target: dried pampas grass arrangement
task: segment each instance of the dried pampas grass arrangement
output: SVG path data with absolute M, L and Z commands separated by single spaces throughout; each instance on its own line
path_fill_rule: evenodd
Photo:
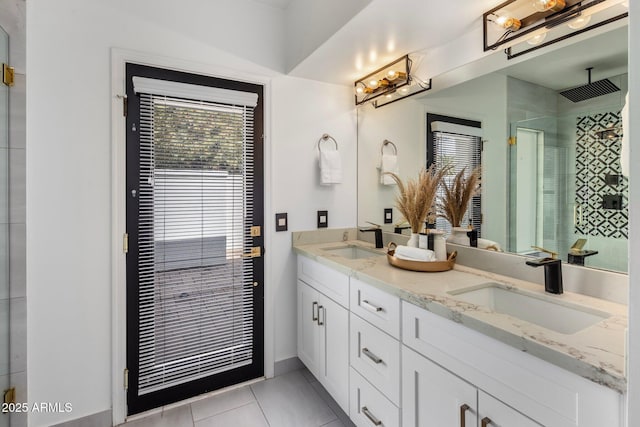
M 464 216 L 467 210 L 472 197 L 480 192 L 481 168 L 477 167 L 465 178 L 466 167 L 459 171 L 455 176 L 451 184 L 447 184 L 443 179 L 441 184 L 444 194 L 437 204 L 438 216 L 444 218 L 454 227 L 460 227 Z
M 398 186 L 399 193 L 396 199 L 396 207 L 410 225 L 413 233 L 420 233 L 424 227 L 424 223 L 426 218 L 433 206 L 438 186 L 442 179 L 448 172 L 450 168 L 448 167 L 438 170 L 433 165 L 427 169 L 422 169 L 419 174 L 417 180 L 408 179 L 405 185 L 400 178 L 394 173 L 387 173 L 394 179 Z

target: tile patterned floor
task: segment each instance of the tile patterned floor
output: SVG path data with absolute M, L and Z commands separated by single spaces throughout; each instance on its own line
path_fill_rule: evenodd
M 165 410 L 122 424 L 121 427 L 226 427 L 350 427 L 354 426 L 337 404 L 307 369 L 295 371 L 267 380 L 177 407 Z

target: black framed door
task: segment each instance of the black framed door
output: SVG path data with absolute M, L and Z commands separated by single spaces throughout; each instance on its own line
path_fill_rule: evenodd
M 129 374 L 127 401 L 129 415 L 255 378 L 263 376 L 264 318 L 263 291 L 264 262 L 263 257 L 263 86 L 133 64 L 126 64 L 126 182 L 126 223 L 128 238 L 127 269 L 127 367 Z M 142 80 L 188 86 L 194 95 L 170 94 L 133 87 Z M 199 88 L 204 94 L 210 88 L 222 89 L 223 94 L 243 94 L 256 101 L 250 105 L 230 101 L 227 96 L 199 99 Z

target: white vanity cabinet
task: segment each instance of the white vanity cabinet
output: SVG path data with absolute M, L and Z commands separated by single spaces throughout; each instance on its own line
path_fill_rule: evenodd
M 540 425 L 503 403 L 414 351 L 404 345 L 402 358 L 403 362 L 403 397 L 402 408 L 403 426 L 408 427 L 452 426 L 511 427 L 540 427 Z
M 404 301 L 402 305 L 403 356 L 402 413 L 404 426 L 437 425 L 459 426 L 459 408 L 465 404 L 469 407 L 465 412 L 472 416 L 471 422 L 494 427 L 498 426 L 595 427 L 621 427 L 624 399 L 623 395 L 500 342 L 452 321 Z M 441 424 L 424 420 L 422 405 L 431 405 L 430 400 L 438 397 L 445 400 L 433 406 L 436 413 L 446 412 L 447 420 L 458 419 Z M 468 390 L 471 394 L 462 394 L 461 389 Z
M 350 358 L 351 370 L 350 417 L 357 426 L 368 427 L 375 425 L 400 426 L 400 347 L 400 299 L 396 296 L 380 290 L 355 278 L 351 278 L 350 287 Z
M 306 258 L 299 257 L 299 278 L 297 284 L 297 302 L 298 306 L 297 339 L 298 356 L 345 412 L 349 412 L 349 313 L 346 305 L 335 301 L 322 291 L 326 291 L 333 296 L 345 295 L 348 303 L 348 277 Z M 326 276 L 321 273 L 326 269 L 332 273 Z M 317 272 L 310 276 L 308 272 Z M 339 289 L 344 286 L 344 293 Z M 344 298 L 336 298 L 344 302 Z M 306 283 L 305 279 L 313 283 Z

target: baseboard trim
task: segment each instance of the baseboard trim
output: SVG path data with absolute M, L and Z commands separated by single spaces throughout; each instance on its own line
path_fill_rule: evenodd
M 57 424 L 51 427 L 84 427 L 88 426 L 97 427 L 112 427 L 113 423 L 112 418 L 112 410 L 108 408 L 108 410 L 87 416 Z
M 294 371 L 304 368 L 304 364 L 300 360 L 299 358 L 294 356 L 294 357 L 287 359 L 282 360 L 275 362 L 274 371 L 274 375 L 275 377 Z

